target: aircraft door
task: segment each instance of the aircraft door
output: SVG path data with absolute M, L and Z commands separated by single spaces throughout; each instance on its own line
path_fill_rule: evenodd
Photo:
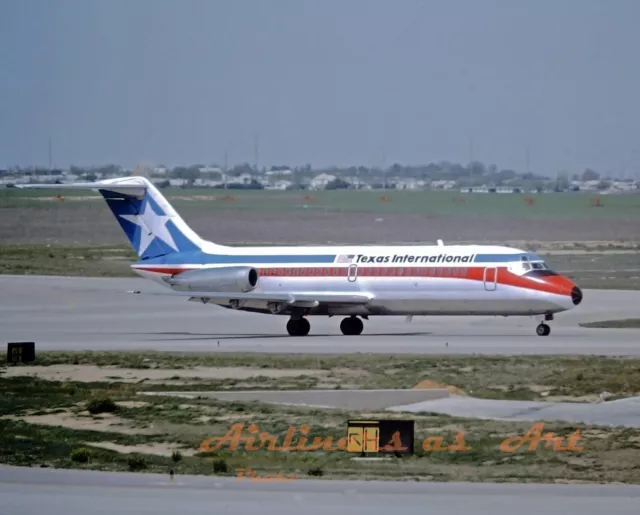
M 496 267 L 486 267 L 484 270 L 483 277 L 485 290 L 491 291 L 496 290 L 497 286 L 497 276 L 498 272 Z
M 348 281 L 352 282 L 356 281 L 357 277 L 357 264 L 353 264 L 348 267 Z

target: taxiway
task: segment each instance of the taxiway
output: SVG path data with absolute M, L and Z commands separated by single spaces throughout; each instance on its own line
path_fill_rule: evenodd
M 285 332 L 286 317 L 237 312 L 187 301 L 183 298 L 164 295 L 167 291 L 155 284 L 138 278 L 125 279 L 31 276 L 0 276 L 0 323 L 5 341 L 34 341 L 38 350 L 135 350 L 296 353 L 352 353 L 356 352 L 420 354 L 561 354 L 640 355 L 640 329 L 591 329 L 579 327 L 580 322 L 637 317 L 640 291 L 586 290 L 584 302 L 574 310 L 557 315 L 550 336 L 540 337 L 535 334 L 536 322 L 530 318 L 474 317 L 416 317 L 408 324 L 403 317 L 373 317 L 366 322 L 363 335 L 343 337 L 339 329 L 340 318 L 310 317 L 312 331 L 307 337 L 290 337 Z M 141 290 L 143 294 L 130 294 L 130 290 Z
M 636 514 L 640 496 L 640 486 L 612 485 L 556 485 L 354 481 L 298 479 L 288 482 L 254 482 L 244 479 L 197 476 L 178 476 L 171 482 L 168 475 L 94 472 L 71 470 L 34 469 L 0 466 L 0 494 L 4 513 L 8 515 L 30 515 L 41 512 L 44 506 L 49 515 L 78 515 L 90 512 L 95 515 L 130 514 L 173 515 L 177 513 L 263 513 L 267 515 L 297 515 L 301 510 L 307 515 L 323 515 L 328 512 L 375 515 L 435 514 L 512 515 L 516 506 L 517 515 L 526 515 L 579 513 L 583 515 L 613 513 L 617 515 Z

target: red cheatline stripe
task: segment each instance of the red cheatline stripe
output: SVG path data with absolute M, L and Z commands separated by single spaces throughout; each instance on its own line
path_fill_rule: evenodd
M 485 267 L 360 267 L 358 271 L 358 276 L 368 278 L 382 277 L 445 278 L 480 281 L 494 282 L 497 273 L 497 284 L 529 289 L 556 294 L 569 295 L 574 284 L 566 278 L 561 276 L 546 276 L 541 278 L 521 276 L 511 273 L 507 268 L 501 267 L 497 268 L 489 267 L 485 271 Z M 269 277 L 307 278 L 312 277 L 348 277 L 348 267 L 269 267 L 258 269 L 260 276 Z M 172 275 L 200 268 L 173 268 L 137 266 L 134 269 L 150 272 Z

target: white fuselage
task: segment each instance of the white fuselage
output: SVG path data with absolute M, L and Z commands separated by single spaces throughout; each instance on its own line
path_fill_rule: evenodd
M 254 267 L 259 273 L 260 279 L 254 291 L 261 293 L 337 292 L 366 293 L 373 297 L 367 305 L 336 305 L 311 309 L 309 314 L 344 315 L 497 315 L 508 316 L 556 313 L 575 307 L 570 294 L 573 283 L 555 273 L 549 277 L 527 277 L 533 263 L 548 271 L 541 259 L 522 250 L 506 247 L 461 245 L 456 246 L 338 247 L 282 247 L 226 248 L 221 260 L 221 246 L 216 246 L 215 254 L 200 255 L 192 261 L 146 265 L 139 262 L 133 266 L 137 273 L 167 286 L 163 279 L 181 271 L 240 265 Z M 248 311 L 271 312 L 265 301 L 247 300 L 237 307 Z M 215 304 L 226 306 L 228 301 L 210 300 Z

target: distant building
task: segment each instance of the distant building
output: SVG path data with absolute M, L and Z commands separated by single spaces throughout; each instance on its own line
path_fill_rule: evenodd
M 328 184 L 337 178 L 333 175 L 323 173 L 318 175 L 311 180 L 310 185 L 311 189 L 325 189 Z
M 456 187 L 456 182 L 451 180 L 434 180 L 436 181 L 432 181 L 430 185 L 431 189 L 443 189 L 447 190 L 452 189 Z
M 464 193 L 499 193 L 503 194 L 510 193 L 520 193 L 522 192 L 521 188 L 509 186 L 481 186 L 477 187 L 473 187 L 463 188 L 460 191 Z

